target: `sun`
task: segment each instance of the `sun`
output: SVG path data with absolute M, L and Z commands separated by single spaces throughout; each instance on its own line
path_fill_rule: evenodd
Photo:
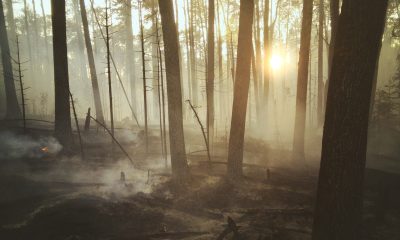
M 275 54 L 271 56 L 270 61 L 270 65 L 272 69 L 276 70 L 280 68 L 281 68 L 283 61 L 282 57 L 278 55 Z

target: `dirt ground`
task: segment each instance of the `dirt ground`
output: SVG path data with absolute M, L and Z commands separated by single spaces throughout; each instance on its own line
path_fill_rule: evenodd
M 93 157 L 84 161 L 71 157 L 46 156 L 41 158 L 2 159 L 0 169 L 0 239 L 59 240 L 164 239 L 187 239 L 195 240 L 216 239 L 228 226 L 228 216 L 238 227 L 238 235 L 230 234 L 224 239 L 255 239 L 294 240 L 311 239 L 311 234 L 318 168 L 315 156 L 310 155 L 307 163 L 301 164 L 290 161 L 290 152 L 282 149 L 272 149 L 265 145 L 249 140 L 246 147 L 244 177 L 241 181 L 234 183 L 225 178 L 226 167 L 222 147 L 225 143 L 216 143 L 215 155 L 220 157 L 212 158 L 216 163 L 209 167 L 204 153 L 189 155 L 192 178 L 183 186 L 176 186 L 170 180 L 169 170 L 164 168 L 164 161 L 158 155 L 144 157 L 144 153 L 135 153 L 135 159 L 140 159 L 139 167 L 133 168 L 121 154 L 117 160 L 107 157 L 107 151 L 95 147 L 96 143 L 86 147 Z M 363 228 L 364 239 L 395 240 L 400 239 L 400 191 L 400 175 L 377 170 L 366 169 L 365 208 Z M 120 182 L 121 170 L 126 176 L 126 182 Z M 196 147 L 192 147 L 192 151 L 196 152 Z

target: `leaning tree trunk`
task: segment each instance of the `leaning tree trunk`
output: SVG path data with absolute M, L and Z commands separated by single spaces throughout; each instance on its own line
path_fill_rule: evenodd
M 165 59 L 167 83 L 168 109 L 170 143 L 171 159 L 172 173 L 175 180 L 180 181 L 184 180 L 188 174 L 188 166 L 186 157 L 183 126 L 182 101 L 182 97 L 180 75 L 180 64 L 175 61 L 179 61 L 179 55 L 177 33 L 174 17 L 173 6 L 172 0 L 158 0 L 161 17 L 164 43 L 165 47 Z
M 94 101 L 96 113 L 96 119 L 102 123 L 104 124 L 105 123 L 104 118 L 100 95 L 99 87 L 96 70 L 93 52 L 88 24 L 87 14 L 85 6 L 84 0 L 79 0 L 81 16 L 84 34 L 84 38 L 87 51 L 88 60 L 89 66 L 89 70 L 91 78 Z
M 298 71 L 297 92 L 296 101 L 296 111 L 294 132 L 293 145 L 293 152 L 295 158 L 304 159 L 304 140 L 306 121 L 306 109 L 307 95 L 308 75 L 308 71 L 310 48 L 311 32 L 312 22 L 312 18 L 313 0 L 304 0 L 303 5 L 303 11 L 302 24 L 300 46 L 299 60 Z
M 19 108 L 16 92 L 13 74 L 13 69 L 11 61 L 11 55 L 9 46 L 8 37 L 5 20 L 3 5 L 2 1 L 0 1 L 0 44 L 2 60 L 4 81 L 5 86 L 6 98 L 6 118 L 11 119 L 17 119 L 21 117 L 20 106 Z
M 362 239 L 360 232 L 362 217 L 363 191 L 364 174 L 366 162 L 367 139 L 368 125 L 372 87 L 379 52 L 379 48 L 384 28 L 388 0 L 344 0 L 336 37 L 330 78 L 323 138 L 321 164 L 317 195 L 316 208 L 314 217 L 313 240 L 347 240 Z
M 250 80 L 250 75 L 252 48 L 252 29 L 254 9 L 254 0 L 241 0 L 240 3 L 239 31 L 237 57 L 237 65 L 235 79 L 231 126 L 229 143 L 228 162 L 228 176 L 234 179 L 242 176 L 243 154 L 245 126 L 249 88 Z
M 52 20 L 53 42 L 54 73 L 55 89 L 55 135 L 62 145 L 67 145 L 71 143 L 72 134 L 70 113 L 69 90 L 68 62 L 67 53 L 66 23 L 65 0 L 51 0 L 52 10 Z
M 213 141 L 214 134 L 214 77 L 215 75 L 214 71 L 215 67 L 214 68 L 215 48 L 214 36 L 215 34 L 214 30 L 215 14 L 215 0 L 209 0 L 208 5 L 208 15 L 209 13 L 208 22 L 208 51 L 207 58 L 208 56 L 207 67 L 207 79 L 206 84 L 207 106 L 207 131 L 208 145 L 212 145 Z

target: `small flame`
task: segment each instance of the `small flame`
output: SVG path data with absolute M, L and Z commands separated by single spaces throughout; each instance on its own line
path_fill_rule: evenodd
M 41 150 L 43 153 L 48 153 L 49 152 L 49 148 L 46 146 L 44 147 L 42 147 Z

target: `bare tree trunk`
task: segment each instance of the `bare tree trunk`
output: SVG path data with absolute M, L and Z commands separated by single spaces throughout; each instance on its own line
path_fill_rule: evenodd
M 332 66 L 333 54 L 335 43 L 337 29 L 339 18 L 339 16 L 340 0 L 330 0 L 330 4 L 331 32 L 331 38 L 329 47 L 328 60 L 328 72 L 330 75 L 330 73 Z M 325 93 L 324 95 L 325 97 L 324 102 L 326 103 L 328 91 L 329 81 L 329 77 L 325 85 L 325 90 L 324 88 Z
M 39 37 L 38 32 L 38 28 L 36 12 L 36 7 L 35 0 L 32 0 L 32 4 L 33 20 L 34 36 L 34 41 L 36 49 L 38 46 L 38 41 Z
M 124 20 L 126 28 L 126 40 L 125 38 L 127 51 L 126 54 L 126 67 L 127 77 L 131 87 L 131 101 L 133 109 L 137 109 L 136 101 L 137 103 L 136 94 L 136 67 L 135 63 L 136 55 L 133 46 L 133 36 L 132 13 L 132 0 L 127 0 L 126 2 L 125 9 Z M 134 115 L 131 118 L 135 119 Z
M 69 145 L 72 139 L 72 135 L 70 111 L 69 92 L 68 60 L 67 53 L 66 23 L 65 0 L 51 0 L 52 8 L 52 20 L 53 42 L 54 73 L 55 89 L 55 135 L 62 145 Z
M 217 50 L 218 54 L 218 71 L 219 91 L 219 110 L 218 110 L 220 113 L 219 117 L 220 121 L 219 121 L 221 124 L 225 116 L 224 109 L 226 106 L 226 104 L 224 100 L 224 96 L 225 86 L 223 78 L 223 58 L 222 47 L 223 43 L 221 31 L 221 26 L 219 10 L 220 10 L 220 5 L 219 0 L 217 0 L 217 14 L 218 34 Z
M 180 65 L 175 61 L 179 60 L 179 55 L 177 33 L 174 17 L 173 6 L 172 0 L 158 0 L 162 23 L 163 36 L 165 47 L 165 59 L 167 78 L 168 111 L 171 159 L 172 173 L 175 180 L 182 181 L 188 176 L 188 166 L 186 158 L 183 126 L 182 103 L 182 97 L 180 75 Z
M 192 94 L 194 106 L 198 104 L 198 87 L 196 58 L 194 34 L 194 20 L 195 22 L 194 15 L 195 10 L 194 7 L 194 1 L 190 1 L 189 22 L 189 32 L 190 52 L 190 62 L 191 74 L 192 90 Z
M 147 154 L 148 152 L 148 116 L 147 89 L 146 68 L 145 56 L 144 35 L 144 29 L 142 15 L 142 5 L 140 5 L 139 13 L 140 29 L 141 46 L 142 62 L 142 74 L 143 88 L 144 108 L 144 116 L 145 130 L 144 128 L 145 134 L 145 149 Z
M 234 179 L 242 176 L 243 155 L 246 112 L 247 108 L 250 78 L 251 59 L 252 51 L 252 29 L 254 9 L 254 0 L 241 0 L 240 4 L 239 31 L 237 57 L 237 67 L 236 78 L 234 86 L 234 95 L 232 111 L 232 117 L 229 143 L 228 162 L 228 176 Z
M 182 56 L 180 40 L 179 23 L 179 14 L 178 1 L 176 0 L 174 0 L 175 4 L 175 8 L 174 6 L 175 12 L 175 17 L 177 33 L 178 45 L 179 55 L 179 59 L 180 59 L 179 63 L 182 64 Z M 185 86 L 181 81 L 182 91 L 182 95 L 185 96 Z M 187 108 L 183 107 L 183 115 L 186 116 L 186 109 Z M 181 80 L 182 82 L 182 66 L 180 66 L 180 70 Z
M 269 64 L 270 52 L 270 45 L 269 40 L 270 42 L 269 31 L 270 33 L 269 26 L 269 20 L 270 4 L 270 0 L 265 0 L 264 9 L 265 7 L 264 14 L 264 72 L 264 103 L 266 107 L 264 110 L 266 111 L 265 114 L 268 114 L 267 111 L 268 100 L 269 96 L 269 92 L 270 68 Z
M 166 134 L 167 136 L 166 127 L 165 100 L 164 81 L 164 77 L 163 62 L 162 58 L 161 45 L 159 40 L 158 43 L 158 51 L 159 59 L 160 65 L 159 63 L 160 69 L 160 84 L 162 112 L 162 116 L 163 134 L 163 142 L 165 158 L 165 166 L 168 167 L 168 156 L 167 143 L 167 139 Z
M 260 89 L 262 77 L 262 62 L 261 43 L 261 39 L 260 18 L 260 10 L 259 1 L 257 0 L 256 3 L 256 9 L 255 26 L 256 30 L 255 33 L 255 64 L 256 75 L 254 81 L 256 103 L 257 119 L 257 123 L 259 123 L 260 117 Z
M 388 0 L 344 0 L 336 37 L 331 69 L 322 147 L 322 152 L 316 206 L 314 214 L 313 240 L 347 240 L 362 239 L 360 228 L 362 219 L 364 175 L 366 159 L 368 123 L 372 88 L 376 65 L 379 53 L 379 47 L 382 37 L 385 23 Z
M 106 23 L 105 28 L 106 32 L 105 34 L 107 58 L 107 71 L 108 83 L 109 103 L 110 114 L 111 132 L 113 138 L 114 136 L 114 113 L 113 98 L 112 85 L 111 64 L 111 60 L 110 39 L 109 27 L 110 29 L 109 20 L 111 18 L 109 15 L 109 8 L 106 0 L 105 19 Z
M 10 48 L 13 49 L 13 46 L 16 42 L 16 27 L 14 18 L 13 5 L 12 0 L 6 0 L 5 3 L 7 11 L 6 18 L 7 21 L 10 34 L 8 35 L 9 39 L 9 42 L 11 42 L 11 44 Z
M 43 29 L 46 50 L 46 59 L 48 63 L 49 61 L 49 43 L 47 31 L 47 22 L 45 13 L 44 8 L 43 0 L 41 0 L 41 9 L 42 13 Z
M 3 70 L 3 75 L 5 87 L 6 97 L 6 118 L 11 119 L 17 119 L 21 117 L 21 113 L 16 94 L 16 90 L 15 85 L 13 74 L 13 69 L 11 61 L 11 56 L 8 39 L 8 35 L 6 27 L 4 12 L 3 4 L 0 0 L 0 43 L 2 60 Z
M 21 104 L 22 110 L 23 128 L 25 134 L 26 132 L 26 109 L 25 92 L 25 87 L 23 81 L 23 77 L 21 65 L 22 65 L 20 53 L 20 45 L 19 40 L 17 35 L 16 38 L 16 43 L 17 57 L 16 62 L 17 66 L 18 76 L 20 90 Z
M 308 82 L 308 71 L 310 48 L 311 32 L 312 22 L 312 18 L 313 0 L 304 0 L 303 5 L 303 11 L 302 24 L 300 46 L 297 87 L 296 106 L 296 111 L 294 132 L 293 145 L 293 152 L 295 157 L 300 159 L 304 159 L 304 142 L 306 119 L 307 88 Z
M 104 124 L 105 123 L 104 118 L 100 95 L 96 69 L 93 52 L 90 36 L 88 24 L 87 14 L 85 6 L 84 0 L 79 0 L 81 16 L 83 26 L 85 42 L 86 46 L 87 53 L 89 65 L 89 69 L 91 78 L 94 101 L 96 113 L 96 119 Z
M 215 69 L 214 65 L 215 55 L 215 33 L 214 29 L 215 19 L 215 0 L 209 0 L 208 5 L 208 15 L 209 13 L 208 20 L 208 49 L 207 72 L 206 90 L 207 100 L 207 132 L 208 144 L 211 145 L 213 144 L 214 132 L 214 79 L 215 75 L 214 71 Z M 207 147 L 210 148 L 210 146 Z
M 259 94 L 258 96 L 259 91 L 258 78 L 258 70 L 257 59 L 256 61 L 254 46 L 252 49 L 252 69 L 254 92 L 254 96 L 256 108 L 256 112 L 257 120 L 259 120 L 258 118 L 260 111 L 259 106 L 260 108 L 259 98 Z
M 24 5 L 24 21 L 26 38 L 28 48 L 30 69 L 29 68 L 31 76 L 32 74 L 32 79 L 35 80 L 33 63 L 32 58 L 33 60 L 32 54 L 32 50 L 31 35 L 30 26 L 28 22 L 28 11 L 27 4 L 26 0 L 23 1 Z
M 158 87 L 155 87 L 155 86 L 159 80 L 158 78 L 159 76 L 159 62 L 157 58 L 158 52 L 157 37 L 157 20 L 158 22 L 156 8 L 157 7 L 156 2 L 155 0 L 152 0 L 152 4 L 151 9 L 152 15 L 151 19 L 152 27 L 152 38 L 151 47 L 152 55 L 151 53 L 152 59 L 152 76 L 153 88 L 152 92 L 153 98 L 153 116 L 157 116 L 157 111 L 158 107 L 159 107 L 157 103 L 158 101 L 157 99 L 159 94 L 158 93 Z
M 79 7 L 80 6 L 79 2 L 77 2 L 81 0 L 73 0 L 73 8 L 75 20 L 74 22 L 75 24 L 74 29 L 77 34 L 77 40 L 78 50 L 79 52 L 77 53 L 80 71 L 80 78 L 81 82 L 85 82 L 88 80 L 87 71 L 86 61 L 84 61 L 84 56 L 85 58 L 84 51 L 85 47 L 83 34 L 82 33 L 82 17 L 80 20 Z
M 167 156 L 165 149 L 166 149 L 165 143 L 165 136 L 164 138 L 165 130 L 165 124 L 163 124 L 165 120 L 164 107 L 164 99 L 162 99 L 162 92 L 160 91 L 163 91 L 162 87 L 163 83 L 160 81 L 163 81 L 163 70 L 161 56 L 161 51 L 159 51 L 160 43 L 159 33 L 158 20 L 158 14 L 155 10 L 154 12 L 156 15 L 156 27 L 155 25 L 156 41 L 157 49 L 156 58 L 158 63 L 157 66 L 157 80 L 156 84 L 158 96 L 158 107 L 160 134 L 160 141 L 162 157 L 165 161 L 165 165 L 166 169 L 168 167 Z
M 189 17 L 188 15 L 189 7 L 186 0 L 183 1 L 184 7 L 184 18 L 185 28 L 186 54 L 187 64 L 186 62 L 187 70 L 187 77 L 188 89 L 188 93 L 189 99 L 192 99 L 192 91 L 191 74 L 190 55 L 190 46 L 189 42 L 190 42 L 189 32 L 188 30 L 189 26 L 188 21 Z
M 317 121 L 318 127 L 322 125 L 323 117 L 323 96 L 324 92 L 323 79 L 323 69 L 324 59 L 323 61 L 324 56 L 323 52 L 324 40 L 324 18 L 325 20 L 324 0 L 319 0 L 319 16 L 318 37 L 318 84 L 317 105 Z

